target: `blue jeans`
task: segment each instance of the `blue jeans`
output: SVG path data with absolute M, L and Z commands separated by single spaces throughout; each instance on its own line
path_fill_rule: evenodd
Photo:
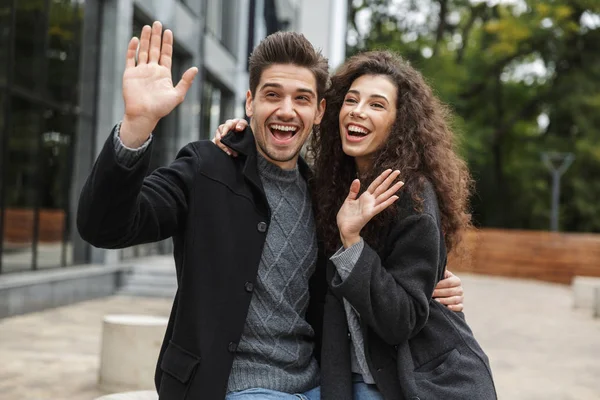
M 353 394 L 354 400 L 384 400 L 384 398 L 374 384 L 367 384 L 363 382 L 353 382 Z
M 353 386 L 353 400 L 385 400 L 377 388 L 375 384 L 368 384 L 364 382 L 362 376 L 353 372 L 352 376 Z
M 232 392 L 227 395 L 225 400 L 320 400 L 320 386 L 301 394 L 290 394 L 268 389 L 257 388 L 253 388 L 236 392 Z

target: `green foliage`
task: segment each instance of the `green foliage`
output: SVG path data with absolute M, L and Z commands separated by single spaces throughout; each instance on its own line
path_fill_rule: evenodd
M 461 152 L 468 161 L 477 185 L 477 191 L 472 200 L 476 222 L 482 226 L 530 229 L 549 229 L 552 185 L 549 172 L 541 161 L 541 153 L 547 151 L 573 152 L 576 160 L 561 179 L 561 230 L 600 232 L 600 122 L 600 2 L 596 0 L 525 0 L 519 5 L 511 5 L 501 1 L 491 7 L 487 2 L 463 0 L 364 0 L 350 1 L 348 54 L 370 49 L 385 48 L 398 52 L 422 72 L 438 94 L 456 113 L 454 127 L 461 140 Z M 366 28 L 357 23 L 366 15 L 371 24 Z M 545 119 L 550 123 L 540 124 Z

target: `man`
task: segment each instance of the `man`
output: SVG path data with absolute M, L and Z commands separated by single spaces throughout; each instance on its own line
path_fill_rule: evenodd
M 328 78 L 327 62 L 301 34 L 280 33 L 269 36 L 254 51 L 250 59 L 250 88 L 247 94 L 246 108 L 252 134 L 232 134 L 222 141 L 239 154 L 238 158 L 231 158 L 209 141 L 193 142 L 183 148 L 169 167 L 159 169 L 146 178 L 152 144 L 151 133 L 160 119 L 182 102 L 197 72 L 196 68 L 189 69 L 175 88 L 171 80 L 172 33 L 156 21 L 152 27 L 143 27 L 140 42 L 135 37 L 129 44 L 123 83 L 125 114 L 121 123 L 114 128 L 99 156 L 81 194 L 77 224 L 82 237 L 96 247 L 119 248 L 173 237 L 178 286 L 157 367 L 155 381 L 160 400 L 195 399 L 319 399 L 318 351 L 325 289 L 324 257 L 319 257 L 309 190 L 307 186 L 308 167 L 298 155 L 313 126 L 319 124 L 325 108 L 323 97 Z M 134 56 L 139 45 L 137 64 Z

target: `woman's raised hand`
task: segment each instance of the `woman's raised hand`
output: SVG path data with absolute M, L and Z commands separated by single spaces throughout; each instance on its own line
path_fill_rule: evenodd
M 400 171 L 388 169 L 375 179 L 364 193 L 359 198 L 360 186 L 360 182 L 357 178 L 352 182 L 349 193 L 337 215 L 337 223 L 343 246 L 347 248 L 360 241 L 360 232 L 371 219 L 396 201 L 399 197 L 395 194 L 403 186 L 403 182 L 399 181 L 393 184 L 400 175 Z

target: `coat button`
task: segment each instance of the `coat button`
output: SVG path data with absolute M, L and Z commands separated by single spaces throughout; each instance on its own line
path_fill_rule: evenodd
M 228 350 L 229 352 L 234 353 L 237 349 L 237 344 L 233 342 L 230 342 L 228 346 Z
M 350 339 L 351 339 L 351 335 L 349 331 L 347 334 L 347 338 Z
M 383 368 L 379 368 L 378 367 L 377 372 L 382 372 L 383 370 Z
M 266 232 L 267 228 L 267 224 L 264 222 L 260 222 L 257 227 L 259 232 L 263 233 Z
M 249 282 L 246 282 L 244 286 L 246 291 L 250 293 L 253 292 L 253 283 Z

